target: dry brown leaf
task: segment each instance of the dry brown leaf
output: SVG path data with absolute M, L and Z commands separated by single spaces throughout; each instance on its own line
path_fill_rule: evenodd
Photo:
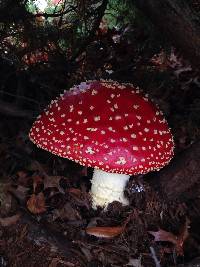
M 0 222 L 1 226 L 6 227 L 14 224 L 19 220 L 20 216 L 20 214 L 16 214 L 16 215 L 9 217 L 4 218 L 0 218 Z
M 13 204 L 13 199 L 12 195 L 8 191 L 10 187 L 10 183 L 6 183 L 0 182 L 0 214 L 3 216 L 7 216 L 7 215 L 12 208 Z
M 183 248 L 185 240 L 187 239 L 189 235 L 189 231 L 188 230 L 190 227 L 190 221 L 187 217 L 185 223 L 181 228 L 180 233 L 179 232 L 176 248 L 178 256 L 179 255 L 183 255 L 184 253 Z
M 29 189 L 30 188 L 25 187 L 21 185 L 18 185 L 17 188 L 11 187 L 11 185 L 8 189 L 8 192 L 12 193 L 18 200 L 23 201 L 24 201 L 27 195 L 27 193 Z
M 188 238 L 189 234 L 188 230 L 190 222 L 188 218 L 186 218 L 186 222 L 185 223 L 182 227 L 179 234 L 177 236 L 170 232 L 160 229 L 157 231 L 149 231 L 150 234 L 154 236 L 154 241 L 156 242 L 165 241 L 174 244 L 176 251 L 178 255 L 183 255 L 183 248 L 185 240 Z
M 135 208 L 129 215 L 125 221 L 123 222 L 122 226 L 108 227 L 97 227 L 95 226 L 86 228 L 86 232 L 87 234 L 97 236 L 95 237 L 111 238 L 115 237 L 119 235 L 124 232 L 127 225 L 132 217 L 136 215 L 136 213 Z M 96 221 L 99 218 L 93 218 L 96 220 L 93 223 L 97 224 L 96 223 Z
M 115 237 L 119 235 L 124 231 L 124 227 L 122 226 L 117 226 L 115 227 L 90 227 L 86 229 L 86 233 L 90 235 L 97 236 L 95 237 L 111 238 Z
M 19 184 L 26 187 L 27 185 L 28 180 L 27 173 L 28 172 L 26 172 L 22 170 L 23 171 L 18 171 L 17 174 L 18 177 L 17 182 Z
M 52 211 L 53 217 L 54 220 L 58 218 L 62 218 L 61 219 L 70 221 L 77 220 L 81 220 L 81 217 L 78 211 L 71 206 L 70 202 L 68 202 L 60 209 L 55 209 Z
M 80 189 L 74 188 L 70 188 L 68 191 L 69 193 L 74 195 L 78 197 L 82 197 L 81 196 L 82 193 Z
M 45 175 L 44 182 L 43 180 L 44 185 L 44 189 L 50 188 L 54 188 L 53 187 L 58 189 L 60 191 L 58 192 L 65 193 L 63 188 L 60 186 L 60 182 L 61 178 L 64 178 L 61 176 L 51 176 Z
M 48 267 L 55 267 L 60 266 L 61 263 L 63 265 L 61 266 L 74 267 L 76 266 L 74 264 L 70 262 L 66 262 L 58 258 L 53 258 L 51 262 Z
M 45 170 L 43 165 L 37 161 L 35 160 L 31 160 L 31 163 L 28 169 L 34 171 L 34 172 L 39 171 L 39 173 L 45 174 Z
M 167 69 L 169 65 L 169 63 L 166 52 L 163 50 L 161 50 L 160 53 L 154 55 L 151 59 L 151 63 L 152 63 L 161 71 L 163 71 Z
M 155 242 L 164 241 L 173 243 L 175 246 L 177 242 L 177 236 L 176 236 L 170 232 L 164 231 L 166 230 L 158 229 L 160 230 L 153 232 L 155 231 L 149 231 L 150 234 L 154 236 L 154 240 Z
M 42 184 L 43 183 L 43 179 L 40 175 L 36 175 L 34 176 L 33 177 L 33 192 L 35 192 L 38 185 Z
M 35 214 L 39 214 L 45 212 L 46 210 L 44 194 L 41 191 L 38 195 L 32 194 L 30 198 L 28 199 L 27 203 L 27 207 L 31 213 Z
M 142 262 L 141 264 L 142 259 L 141 255 L 138 259 L 130 258 L 128 264 L 125 266 L 129 266 L 130 267 L 130 266 L 135 267 L 143 267 Z
M 69 190 L 68 188 L 68 191 L 70 195 L 70 197 L 71 195 L 78 206 L 84 206 L 88 209 L 90 209 L 90 200 L 89 193 L 85 192 L 83 192 L 79 189 L 74 188 L 70 188 Z
M 60 262 L 58 258 L 53 258 L 51 262 L 48 267 L 57 267 L 59 263 Z

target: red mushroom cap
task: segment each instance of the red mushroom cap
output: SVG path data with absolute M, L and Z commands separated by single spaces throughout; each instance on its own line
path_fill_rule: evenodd
M 74 161 L 84 165 L 100 169 L 108 172 L 128 174 L 138 174 L 160 169 L 170 161 L 173 156 L 174 145 L 173 138 L 167 123 L 162 114 L 148 98 L 142 95 L 137 88 L 130 84 L 121 84 L 111 81 L 93 81 L 82 83 L 66 92 L 57 99 L 51 102 L 47 109 L 38 118 L 33 125 L 30 131 L 30 138 L 37 146 L 57 155 Z

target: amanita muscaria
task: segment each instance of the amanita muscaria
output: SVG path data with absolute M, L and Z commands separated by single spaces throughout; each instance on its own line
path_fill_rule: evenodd
M 134 86 L 130 84 L 123 84 L 113 81 L 89 81 L 84 82 L 61 95 L 56 100 L 52 101 L 46 110 L 37 118 L 32 127 L 29 134 L 30 138 L 37 146 L 61 157 L 67 158 L 83 165 L 94 168 L 91 191 L 92 202 L 94 209 L 98 206 L 105 207 L 113 201 L 118 201 L 125 205 L 129 203 L 124 194 L 124 189 L 129 179 L 130 175 L 143 174 L 160 169 L 170 162 L 173 155 L 174 147 L 173 138 L 167 123 L 162 114 L 154 104 Z

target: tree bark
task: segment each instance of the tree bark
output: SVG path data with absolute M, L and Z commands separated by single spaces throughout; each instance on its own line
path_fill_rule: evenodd
M 199 67 L 200 65 L 200 20 L 197 15 L 193 12 L 185 0 L 135 0 L 134 2 L 138 9 L 142 11 L 153 23 L 160 30 L 162 35 L 166 33 L 168 40 L 186 56 L 192 64 Z
M 186 200 L 191 199 L 197 197 L 200 193 L 200 167 L 199 169 L 200 163 L 200 141 L 196 142 L 192 146 L 176 156 L 167 167 L 164 168 L 160 171 L 157 174 L 153 173 L 148 181 L 157 191 L 161 193 L 163 197 L 172 200 L 177 199 Z

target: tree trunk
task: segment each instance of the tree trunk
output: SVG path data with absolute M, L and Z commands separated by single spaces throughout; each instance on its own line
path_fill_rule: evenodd
M 170 200 L 173 200 L 177 198 L 184 200 L 192 199 L 199 196 L 200 192 L 200 167 L 199 169 L 200 163 L 200 141 L 196 142 L 189 148 L 176 156 L 167 167 L 164 168 L 156 174 L 154 172 L 148 180 L 152 186 L 166 198 Z
M 184 56 L 186 56 L 193 65 L 200 66 L 200 19 L 193 12 L 185 0 L 135 0 L 134 2 L 138 9 L 142 11 L 155 25 L 161 32 L 161 34 L 165 34 L 171 43 L 182 52 Z

